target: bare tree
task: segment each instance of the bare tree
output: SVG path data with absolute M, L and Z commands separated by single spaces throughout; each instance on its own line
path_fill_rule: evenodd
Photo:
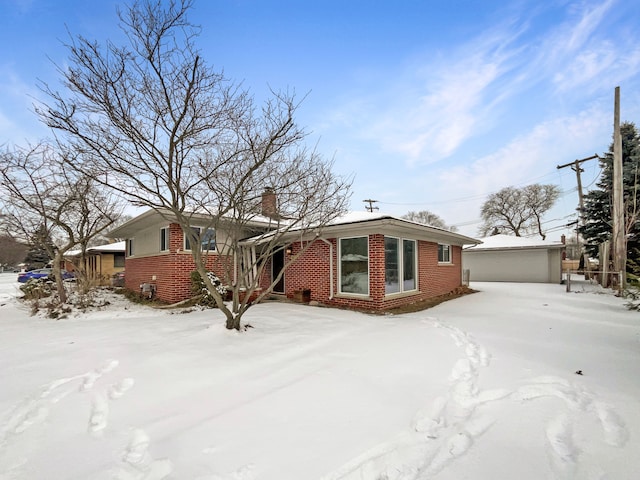
M 494 194 L 490 195 L 483 205 L 481 212 L 483 224 L 480 228 L 480 234 L 486 237 L 490 232 L 501 233 L 512 233 L 516 236 L 521 236 L 526 233 L 537 232 L 543 240 L 547 237 L 542 228 L 542 216 L 553 206 L 559 195 L 559 188 L 554 185 L 546 185 L 534 184 L 519 189 L 512 187 L 507 187 Z
M 53 271 L 60 303 L 65 303 L 67 298 L 61 273 L 61 265 L 66 252 L 79 245 L 86 244 L 91 238 L 109 228 L 120 212 L 117 200 L 107 192 L 98 190 L 92 178 L 68 167 L 77 157 L 49 144 L 41 143 L 34 146 L 5 151 L 2 155 L 2 167 L 0 171 L 0 182 L 6 195 L 2 197 L 3 227 L 28 243 L 43 245 L 53 262 Z
M 432 226 L 443 229 L 448 230 L 452 232 L 457 232 L 457 228 L 452 226 L 448 226 L 444 220 L 438 215 L 427 210 L 420 211 L 411 211 L 401 217 L 407 220 Z
M 191 249 L 195 265 L 226 318 L 228 328 L 240 328 L 240 318 L 248 306 L 249 293 L 257 288 L 265 258 L 279 247 L 278 239 L 286 230 L 319 228 L 345 210 L 352 181 L 332 174 L 332 163 L 304 145 L 307 134 L 293 119 L 300 104 L 292 92 L 275 93 L 260 107 L 247 92 L 206 65 L 194 44 L 199 31 L 187 18 L 191 0 L 170 1 L 164 9 L 162 3 L 145 0 L 119 13 L 120 25 L 130 43 L 121 47 L 108 42 L 103 48 L 95 42 L 79 37 L 69 43 L 69 68 L 59 70 L 69 91 L 64 95 L 43 85 L 52 102 L 38 110 L 41 118 L 76 148 L 91 154 L 91 161 L 75 167 L 93 172 L 94 178 L 124 195 L 135 205 L 147 207 L 161 213 L 180 225 L 191 245 L 201 244 L 210 229 L 191 229 L 194 219 L 209 218 L 211 228 L 225 227 L 229 237 L 217 245 L 217 250 L 233 258 L 226 281 L 232 282 L 234 302 L 229 308 L 206 275 L 206 257 L 199 248 Z M 280 213 L 272 218 L 272 235 L 262 245 L 259 255 L 247 255 L 241 240 L 253 227 L 261 191 L 270 186 L 278 197 Z M 237 272 L 254 272 L 239 277 Z

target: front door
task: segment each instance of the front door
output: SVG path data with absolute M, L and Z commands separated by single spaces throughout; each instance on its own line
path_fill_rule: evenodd
M 284 247 L 275 251 L 272 256 L 272 282 L 276 279 L 278 275 L 282 272 L 282 276 L 279 280 L 274 286 L 273 291 L 275 293 L 285 293 L 285 277 L 283 272 L 285 260 L 285 256 Z

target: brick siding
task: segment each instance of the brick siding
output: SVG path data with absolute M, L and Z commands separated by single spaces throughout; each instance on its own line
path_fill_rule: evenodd
M 292 299 L 296 290 L 307 288 L 311 290 L 311 299 L 329 305 L 366 310 L 384 310 L 412 303 L 451 292 L 462 284 L 461 271 L 461 257 L 462 247 L 451 245 L 452 262 L 448 264 L 438 264 L 438 244 L 422 241 L 417 241 L 418 255 L 418 289 L 415 293 L 409 292 L 385 297 L 385 262 L 384 235 L 372 233 L 369 237 L 369 279 L 370 291 L 368 297 L 363 297 L 340 295 L 338 291 L 339 285 L 338 273 L 339 269 L 337 253 L 337 239 L 328 239 L 333 247 L 333 287 L 334 297 L 330 299 L 330 247 L 322 240 L 315 240 L 301 256 L 285 271 L 285 295 Z M 293 255 L 300 251 L 302 245 L 298 242 L 291 245 Z
M 327 305 L 365 310 L 380 311 L 416 302 L 448 293 L 461 285 L 461 246 L 451 246 L 452 263 L 438 264 L 438 244 L 417 240 L 418 260 L 418 291 L 385 296 L 385 255 L 384 234 L 370 234 L 369 238 L 369 296 L 339 295 L 339 279 L 338 242 L 336 238 L 328 239 L 332 246 L 318 239 L 309 244 L 297 242 L 290 245 L 291 251 L 286 260 L 299 253 L 302 247 L 307 247 L 306 251 L 288 267 L 285 273 L 285 295 L 292 299 L 296 290 L 311 289 L 311 299 Z M 150 283 L 156 285 L 156 297 L 171 304 L 191 297 L 190 273 L 196 269 L 191 254 L 183 251 L 183 234 L 178 224 L 170 224 L 170 250 L 157 255 L 126 258 L 125 287 L 138 292 L 141 283 Z M 222 273 L 224 264 L 229 258 L 217 255 L 208 255 L 207 268 L 212 271 Z M 265 266 L 261 282 L 262 288 L 267 288 L 271 282 L 271 266 L 269 261 Z M 333 297 L 331 299 L 330 270 L 333 264 Z M 329 258 L 333 251 L 333 260 Z
M 181 227 L 177 224 L 170 224 L 169 229 L 170 235 L 168 252 L 161 252 L 156 255 L 138 257 L 134 256 L 125 258 L 125 287 L 133 291 L 139 291 L 141 283 L 149 283 L 155 286 L 156 291 L 155 297 L 168 303 L 173 303 L 190 298 L 193 295 L 191 291 L 191 273 L 196 269 L 191 253 L 183 251 L 183 233 Z M 230 260 L 224 256 L 220 256 L 216 254 L 208 254 L 206 263 L 207 269 L 221 276 L 225 262 Z

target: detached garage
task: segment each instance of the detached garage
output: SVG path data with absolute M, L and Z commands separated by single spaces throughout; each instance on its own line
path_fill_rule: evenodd
M 546 241 L 506 235 L 496 235 L 481 239 L 483 243 L 463 249 L 462 258 L 463 269 L 469 270 L 470 281 L 482 281 L 536 283 L 561 283 L 562 277 L 562 258 L 565 245 L 560 242 Z

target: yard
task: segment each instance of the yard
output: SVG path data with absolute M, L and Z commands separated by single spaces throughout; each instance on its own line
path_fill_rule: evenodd
M 640 469 L 640 313 L 628 311 L 610 291 L 587 287 L 567 294 L 563 285 L 539 284 L 471 283 L 479 291 L 420 312 L 381 316 L 334 309 L 268 302 L 251 308 L 244 319 L 254 327 L 242 332 L 224 330 L 224 318 L 216 311 L 172 312 L 129 304 L 120 296 L 110 297 L 108 307 L 57 321 L 29 315 L 28 307 L 15 300 L 18 286 L 14 273 L 0 276 L 0 479 L 261 480 L 558 479 L 635 479 Z

